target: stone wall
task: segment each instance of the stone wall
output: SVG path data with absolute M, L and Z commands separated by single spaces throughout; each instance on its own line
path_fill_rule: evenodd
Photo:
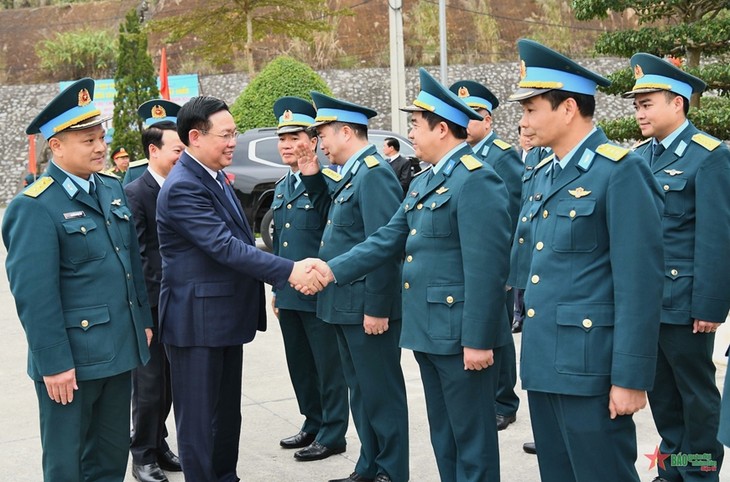
M 58 83 L 28 85 L 0 86 L 0 204 L 5 204 L 21 189 L 23 177 L 27 174 L 28 142 L 24 130 L 37 113 L 58 93 Z M 372 122 L 371 127 L 389 129 L 391 125 L 390 114 L 390 75 L 388 69 L 368 68 L 355 70 L 330 70 L 319 72 L 337 97 L 374 108 L 381 113 Z M 505 99 L 514 89 L 519 74 L 516 62 L 505 63 L 482 65 L 455 65 L 449 67 L 448 76 L 451 82 L 460 79 L 472 79 L 486 83 L 500 99 Z M 207 95 L 216 95 L 231 104 L 248 84 L 248 76 L 240 73 L 206 76 L 200 78 L 200 93 Z M 520 114 L 519 104 L 504 102 L 494 113 L 494 127 L 503 138 L 514 143 L 517 136 L 516 127 Z M 630 101 L 598 93 L 597 98 L 597 120 L 628 115 L 633 111 Z M 608 73 L 626 65 L 626 59 L 590 59 L 581 63 L 587 67 L 600 73 Z M 407 86 L 407 100 L 415 99 L 418 87 L 418 72 L 414 67 L 406 70 Z M 429 70 L 438 76 L 438 66 Z

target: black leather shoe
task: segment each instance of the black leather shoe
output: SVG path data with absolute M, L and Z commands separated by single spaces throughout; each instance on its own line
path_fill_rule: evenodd
M 385 474 L 378 474 L 374 482 L 391 482 L 391 480 L 389 476 Z
M 280 446 L 287 449 L 302 448 L 307 447 L 315 441 L 316 434 L 312 434 L 301 431 L 292 437 L 285 438 L 280 441 Z
M 355 472 L 353 472 L 347 478 L 337 479 L 332 479 L 327 482 L 373 482 L 373 479 L 367 478 L 361 476 Z
M 166 471 L 176 472 L 180 472 L 182 469 L 179 457 L 170 450 L 166 451 L 166 452 L 158 454 L 158 464 L 160 468 Z
M 529 454 L 536 454 L 536 450 L 535 443 L 533 442 L 523 443 L 523 451 Z
M 326 447 L 315 440 L 311 445 L 298 451 L 294 454 L 294 458 L 300 461 L 312 461 L 321 460 L 337 454 L 345 452 L 346 448 L 345 446 L 334 448 Z
M 168 482 L 168 480 L 161 468 L 157 463 L 150 463 L 152 464 L 141 465 L 133 464 L 132 471 L 133 477 L 140 482 Z
M 505 416 L 497 413 L 496 418 L 497 430 L 500 431 L 505 429 L 512 423 L 516 422 L 516 415 L 510 416 Z
M 521 320 L 516 320 L 512 323 L 512 327 L 511 329 L 512 333 L 520 333 L 522 330 L 523 321 Z

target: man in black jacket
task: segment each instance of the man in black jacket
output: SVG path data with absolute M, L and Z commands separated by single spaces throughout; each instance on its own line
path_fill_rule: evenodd
M 413 175 L 410 161 L 399 154 L 400 144 L 399 140 L 393 137 L 386 137 L 384 141 L 383 152 L 390 166 L 394 171 L 404 192 L 404 198 L 407 193 Z

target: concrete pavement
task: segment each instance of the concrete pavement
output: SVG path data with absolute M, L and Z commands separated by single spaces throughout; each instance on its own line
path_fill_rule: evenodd
M 315 462 L 298 462 L 293 459 L 293 452 L 281 449 L 278 444 L 279 439 L 296 433 L 302 422 L 288 376 L 279 326 L 273 315 L 269 312 L 269 329 L 244 348 L 243 421 L 238 472 L 242 480 L 248 482 L 295 481 L 325 481 L 332 478 L 346 477 L 353 470 L 359 449 L 357 435 L 351 422 L 347 435 L 348 448 L 344 454 Z M 26 344 L 24 334 L 18 319 L 4 270 L 6 251 L 0 246 L 0 335 L 2 342 L 0 353 L 0 376 L 3 381 L 3 393 L 0 402 L 0 479 L 21 482 L 42 480 L 37 402 L 32 383 L 26 374 Z M 411 480 L 422 482 L 437 482 L 439 478 L 430 444 L 423 392 L 417 365 L 410 351 L 403 350 L 402 362 L 408 393 L 410 428 L 410 458 Z M 539 480 L 536 457 L 522 452 L 522 443 L 532 439 L 525 391 L 518 390 L 522 403 L 515 423 L 500 434 L 502 482 L 531 482 Z M 648 469 L 649 461 L 643 454 L 653 453 L 659 441 L 648 408 L 634 417 L 637 426 L 639 455 L 636 465 L 642 481 L 651 481 L 656 474 Z M 730 325 L 720 330 L 717 342 L 718 383 L 721 387 L 725 373 L 724 351 L 730 341 Z M 169 443 L 176 452 L 174 422 L 171 415 L 168 425 L 170 432 Z M 180 473 L 168 473 L 170 482 L 180 482 L 184 480 Z M 130 462 L 125 481 L 133 481 Z M 44 269 L 28 260 L 28 269 Z M 519 357 L 520 335 L 515 336 Z M 42 303 L 42 292 L 37 296 Z M 271 294 L 267 285 L 267 298 Z M 720 480 L 730 480 L 729 475 Z

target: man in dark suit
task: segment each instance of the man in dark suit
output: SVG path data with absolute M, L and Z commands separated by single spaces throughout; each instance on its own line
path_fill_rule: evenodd
M 153 330 L 154 335 L 150 347 L 151 358 L 147 365 L 135 369 L 132 374 L 132 422 L 133 432 L 130 445 L 133 465 L 131 474 L 141 482 L 163 482 L 168 480 L 162 470 L 181 471 L 179 459 L 170 449 L 165 439 L 167 435 L 165 422 L 170 411 L 172 400 L 168 361 L 159 338 L 158 305 L 162 267 L 157 230 L 156 213 L 157 196 L 165 179 L 185 148 L 178 136 L 175 123 L 164 121 L 152 125 L 142 132 L 143 149 L 149 162 L 141 177 L 124 187 L 134 218 L 154 325 Z
M 663 276 L 661 226 L 662 192 L 644 160 L 625 149 L 609 143 L 606 135 L 593 124 L 596 87 L 610 85 L 610 81 L 537 42 L 524 39 L 518 42 L 521 64 L 521 80 L 510 100 L 519 101 L 524 112 L 519 124 L 534 133 L 534 145 L 552 147 L 555 158 L 535 169 L 531 209 L 533 250 L 525 295 L 526 319 L 522 331 L 521 381 L 527 391 L 541 479 L 546 482 L 606 481 L 640 481 L 635 466 L 637 454 L 635 426 L 631 415 L 646 406 L 646 392 L 654 384 Z
M 662 440 L 659 449 L 662 454 L 709 454 L 716 470 L 707 470 L 699 465 L 675 466 L 670 464 L 658 465 L 658 481 L 718 481 L 725 451 L 716 438 L 720 415 L 720 395 L 715 382 L 715 365 L 712 359 L 716 330 L 726 319 L 730 305 L 730 258 L 725 255 L 730 237 L 730 151 L 723 142 L 700 131 L 687 118 L 690 97 L 706 88 L 706 83 L 662 59 L 646 53 L 638 53 L 630 61 L 636 78 L 634 88 L 624 96 L 634 98 L 635 116 L 643 135 L 650 138 L 636 150 L 646 161 L 665 193 L 665 205 L 663 216 L 665 283 L 654 388 L 648 394 L 653 418 Z
M 335 327 L 316 317 L 317 296 L 300 294 L 288 285 L 274 292 L 272 303 L 281 327 L 288 369 L 300 411 L 306 417 L 301 429 L 297 434 L 279 441 L 282 447 L 287 449 L 302 448 L 293 455 L 299 461 L 319 460 L 345 451 L 345 438 L 349 417 L 347 388 L 340 361 Z M 272 204 L 274 226 L 273 247 L 275 254 L 294 261 L 317 256 L 328 210 L 316 210 L 301 180 L 297 162 L 296 150 L 303 145 L 309 147 L 308 154 L 314 154 L 317 146 L 316 131 L 306 129 L 314 123 L 315 109 L 311 103 L 299 98 L 287 96 L 277 100 L 272 108 L 279 122 L 277 130 L 279 153 L 284 164 L 292 170 L 277 183 Z M 338 175 L 328 168 L 324 172 L 329 186 L 334 187 Z
M 7 251 L 6 269 L 17 311 L 28 341 L 28 374 L 34 380 L 40 418 L 43 472 L 45 481 L 76 482 L 119 482 L 124 479 L 129 451 L 130 371 L 149 360 L 148 343 L 152 336 L 152 323 L 134 226 L 122 187 L 115 177 L 97 174 L 103 169 L 107 147 L 104 139 L 103 118 L 93 102 L 94 81 L 87 78 L 73 83 L 49 103 L 27 128 L 27 134 L 42 133 L 49 143 L 53 158 L 44 174 L 10 202 L 3 219 L 2 234 Z
M 387 137 L 384 139 L 383 152 L 387 159 L 388 163 L 395 173 L 403 190 L 404 196 L 407 194 L 408 190 L 413 174 L 410 160 L 407 159 L 400 155 L 400 144 L 399 140 L 393 137 Z
M 237 136 L 235 122 L 225 102 L 213 97 L 202 96 L 191 99 L 178 112 L 177 125 L 180 139 L 187 147 L 165 182 L 158 196 L 157 217 L 162 267 L 159 309 L 160 339 L 165 345 L 170 365 L 179 452 L 185 478 L 192 481 L 238 481 L 236 471 L 241 422 L 242 345 L 251 341 L 257 331 L 267 328 L 263 281 L 281 288 L 286 282 L 307 287 L 314 285 L 311 274 L 305 275 L 304 263 L 296 263 L 259 250 L 255 246 L 255 239 L 222 169 L 231 164 Z

